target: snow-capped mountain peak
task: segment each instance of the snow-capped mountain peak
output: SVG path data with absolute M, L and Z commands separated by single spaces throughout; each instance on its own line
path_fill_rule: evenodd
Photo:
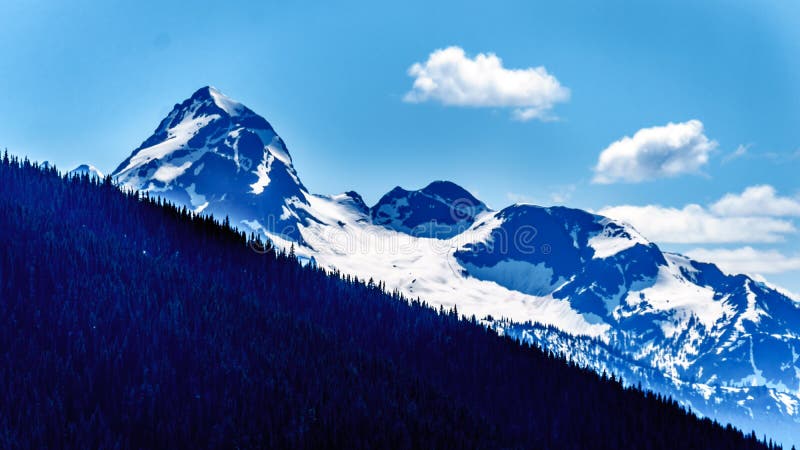
M 247 109 L 240 103 L 226 96 L 212 86 L 207 86 L 197 91 L 194 95 L 202 95 L 206 94 L 212 98 L 215 104 L 231 116 L 237 116 Z
M 88 175 L 95 178 L 101 179 L 105 178 L 104 177 L 103 173 L 94 166 L 90 164 L 82 164 L 67 173 L 71 176 L 80 175 Z
M 233 223 L 241 226 L 245 219 L 253 228 L 298 238 L 296 223 L 303 220 L 302 212 L 297 211 L 296 205 L 307 204 L 307 192 L 296 173 L 288 150 L 269 122 L 242 104 L 225 96 L 213 87 L 202 87 L 186 100 L 176 105 L 155 130 L 114 172 L 113 176 L 122 187 L 159 194 L 175 203 L 188 205 L 193 211 L 231 217 Z
M 409 191 L 398 186 L 383 196 L 371 209 L 371 216 L 374 223 L 415 236 L 423 236 L 439 238 L 449 238 L 460 233 L 473 224 L 478 215 L 490 210 L 487 206 L 462 187 L 450 181 L 435 181 L 420 190 Z

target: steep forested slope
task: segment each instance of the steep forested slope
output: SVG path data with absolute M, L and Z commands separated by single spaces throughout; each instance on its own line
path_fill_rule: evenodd
M 380 284 L 365 283 L 298 264 L 293 255 L 278 254 L 226 226 L 156 201 L 120 192 L 111 182 L 86 175 L 64 179 L 55 171 L 4 157 L 0 168 L 0 448 L 664 448 L 765 448 L 755 437 L 695 417 L 670 400 L 631 389 L 531 347 L 520 345 L 450 311 L 439 311 L 382 290 Z

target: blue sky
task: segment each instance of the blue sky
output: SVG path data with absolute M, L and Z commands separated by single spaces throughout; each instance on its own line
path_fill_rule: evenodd
M 496 209 L 516 201 L 566 205 L 607 212 L 629 221 L 665 248 L 724 260 L 735 269 L 758 273 L 800 293 L 800 249 L 797 172 L 800 163 L 800 5 L 795 2 L 530 2 L 336 2 L 114 2 L 10 0 L 0 16 L 0 147 L 66 168 L 89 161 L 108 173 L 148 136 L 173 105 L 208 83 L 265 116 L 287 143 L 303 181 L 313 192 L 334 193 L 355 188 L 371 204 L 395 185 L 418 189 L 434 179 L 450 179 L 464 186 Z M 413 83 L 428 75 L 443 87 L 455 70 L 469 71 L 479 54 L 500 57 L 498 74 L 538 67 L 569 95 L 556 95 L 534 79 L 498 84 L 521 88 L 501 96 L 492 84 L 491 70 L 478 73 L 480 81 L 446 90 L 419 91 Z M 464 50 L 437 73 L 435 51 L 451 47 Z M 534 118 L 519 121 L 514 111 L 529 109 L 536 102 Z M 609 149 L 607 164 L 598 172 L 600 154 Z M 673 133 L 688 133 L 682 144 L 672 143 Z M 422 69 L 413 76 L 408 71 L 417 62 Z

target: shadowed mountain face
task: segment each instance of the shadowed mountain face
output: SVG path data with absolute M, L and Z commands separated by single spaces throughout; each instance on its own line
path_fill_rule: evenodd
M 371 208 L 370 213 L 373 223 L 398 231 L 421 237 L 450 238 L 462 232 L 474 223 L 475 219 L 479 214 L 488 211 L 486 205 L 460 186 L 448 181 L 435 181 L 422 189 L 415 191 L 408 191 L 398 186 L 385 195 Z
M 547 208 L 530 205 L 513 205 L 492 216 L 491 220 L 498 223 L 483 240 L 466 244 L 455 253 L 456 259 L 476 276 L 537 296 L 553 295 L 558 298 L 568 298 L 573 286 L 588 286 L 588 290 L 581 292 L 579 301 L 573 302 L 573 306 L 582 313 L 603 316 L 610 312 L 603 299 L 617 295 L 621 286 L 628 290 L 635 282 L 641 282 L 656 276 L 659 266 L 667 265 L 663 256 L 654 244 L 650 243 L 630 227 L 584 211 L 562 207 Z M 503 277 L 502 268 L 517 268 Z M 486 220 L 476 227 L 488 227 Z M 616 268 L 624 263 L 625 272 Z
M 729 418 L 743 427 L 776 431 L 783 440 L 800 439 L 800 309 L 797 302 L 771 287 L 746 276 L 725 274 L 712 264 L 703 264 L 677 254 L 665 253 L 629 225 L 577 209 L 516 204 L 496 212 L 455 183 L 438 181 L 418 190 L 394 188 L 369 209 L 355 191 L 333 196 L 310 194 L 300 182 L 286 147 L 266 120 L 212 88 L 203 88 L 173 109 L 156 130 L 113 174 L 121 185 L 159 195 L 198 212 L 231 217 L 232 224 L 246 231 L 259 233 L 280 246 L 296 245 L 297 256 L 356 276 L 384 281 L 388 288 L 446 307 L 458 306 L 459 312 L 507 320 L 485 322 L 521 340 L 559 349 L 596 369 L 628 374 L 630 383 L 638 382 L 669 393 L 702 414 Z M 581 345 L 557 347 L 571 336 L 587 336 L 603 344 L 615 363 L 598 358 L 599 349 Z M 556 328 L 565 339 L 543 338 L 533 323 Z M 651 370 L 660 374 L 660 382 L 647 374 Z

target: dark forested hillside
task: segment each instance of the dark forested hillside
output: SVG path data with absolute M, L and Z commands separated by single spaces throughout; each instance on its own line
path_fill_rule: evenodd
M 87 177 L 63 178 L 55 171 L 4 157 L 0 166 L 0 448 L 643 448 L 767 448 L 753 436 L 694 417 L 670 400 L 635 390 L 488 331 L 473 321 L 383 292 L 379 285 L 352 280 L 311 267 L 301 267 L 294 258 L 263 247 L 226 226 L 152 200 L 121 192 L 110 182 Z

